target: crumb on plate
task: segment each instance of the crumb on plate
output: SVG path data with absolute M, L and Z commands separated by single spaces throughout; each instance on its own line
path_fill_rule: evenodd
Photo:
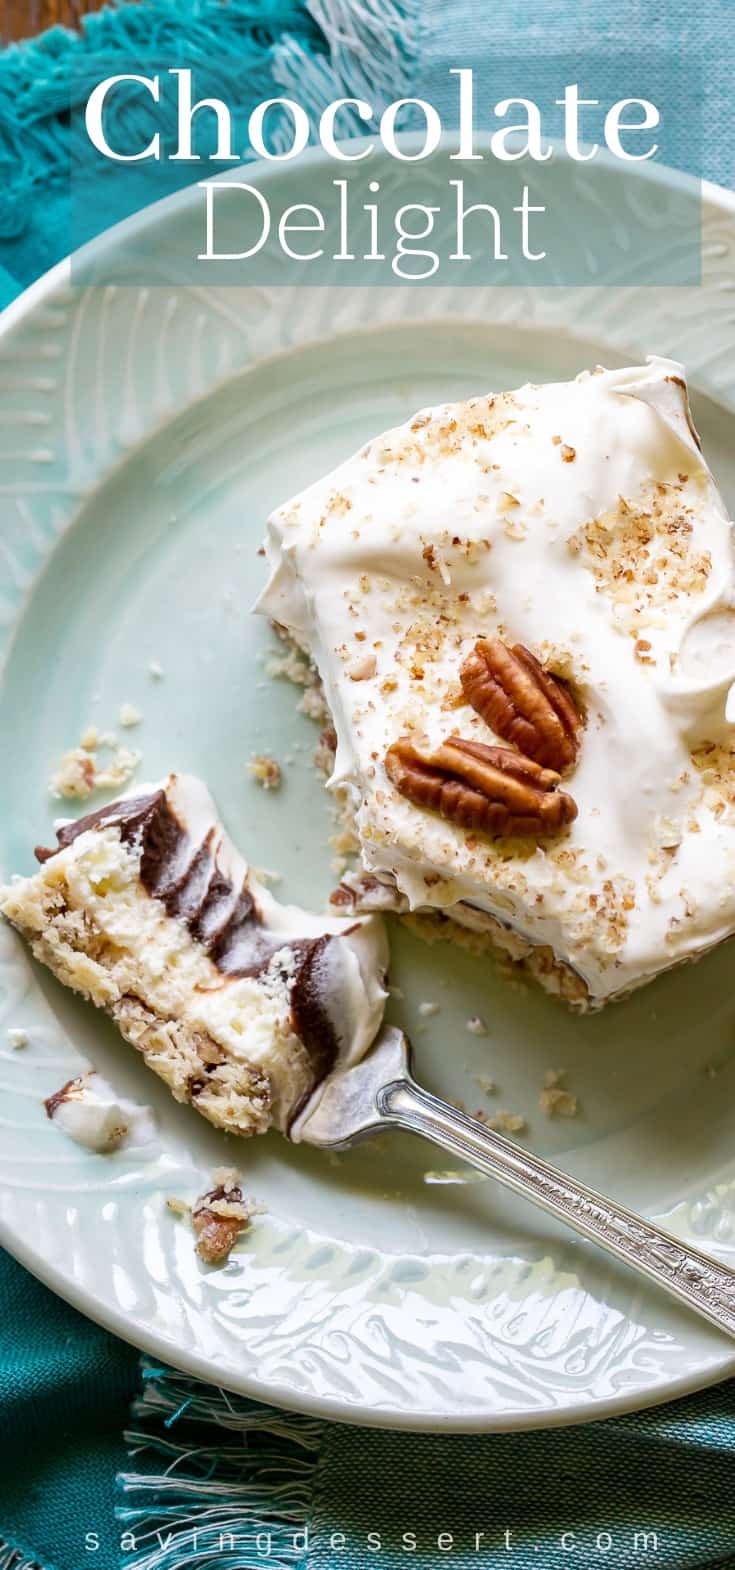
M 496 1132 L 512 1134 L 525 1132 L 527 1127 L 526 1120 L 522 1115 L 502 1109 L 492 1117 L 483 1114 L 480 1120 L 485 1122 L 490 1129 Z
M 191 1215 L 191 1207 L 187 1202 L 176 1196 L 169 1196 L 166 1200 L 166 1206 L 169 1211 L 177 1217 L 184 1218 Z
M 65 799 L 84 799 L 97 790 L 114 789 L 126 784 L 132 776 L 140 761 L 141 754 L 118 745 L 113 734 L 99 734 L 93 725 L 84 731 L 80 745 L 65 752 L 49 783 L 49 790 L 53 796 Z M 105 758 L 101 758 L 100 753 L 110 754 Z
M 544 1077 L 544 1084 L 539 1097 L 539 1107 L 547 1117 L 576 1117 L 578 1110 L 578 1098 L 563 1085 L 566 1075 L 566 1069 L 548 1069 Z
M 265 754 L 255 754 L 248 765 L 248 770 L 250 774 L 264 790 L 274 790 L 280 787 L 282 780 L 282 773 L 281 766 L 272 756 Z
M 257 1208 L 252 1201 L 243 1196 L 238 1172 L 231 1168 L 217 1168 L 212 1175 L 212 1188 L 196 1200 L 191 1211 L 192 1225 L 197 1238 L 196 1252 L 206 1264 L 221 1264 L 227 1261 L 231 1252 L 246 1229 Z

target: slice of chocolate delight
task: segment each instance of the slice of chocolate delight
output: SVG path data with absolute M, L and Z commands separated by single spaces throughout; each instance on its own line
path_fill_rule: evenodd
M 0 889 L 0 909 L 29 942 L 34 955 L 64 983 L 106 1011 L 179 1101 L 188 1101 L 214 1125 L 242 1135 L 258 1134 L 273 1126 L 286 1133 L 298 1111 L 333 1072 L 357 1061 L 371 1045 L 383 1017 L 387 947 L 380 918 L 321 916 L 278 903 L 258 881 L 224 831 L 209 792 L 199 779 L 172 774 L 164 781 L 57 829 L 57 848 L 37 851 L 41 869 Z

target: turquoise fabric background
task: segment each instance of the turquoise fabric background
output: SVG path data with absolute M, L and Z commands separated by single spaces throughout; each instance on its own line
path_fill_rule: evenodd
M 721 1386 L 673 1407 L 584 1429 L 479 1438 L 393 1435 L 320 1424 L 295 1425 L 291 1440 L 271 1437 L 285 1422 L 161 1372 L 151 1377 L 157 1399 L 139 1407 L 135 1464 L 127 1460 L 122 1434 L 137 1379 L 137 1354 L 74 1313 L 6 1257 L 0 1265 L 0 1532 L 10 1544 L 0 1570 L 12 1570 L 34 1557 L 50 1570 L 112 1569 L 118 1562 L 113 1511 L 116 1496 L 126 1523 L 170 1524 L 182 1516 L 182 1497 L 161 1476 L 174 1457 L 180 1488 L 189 1487 L 187 1518 L 209 1508 L 212 1483 L 240 1519 L 255 1488 L 259 1517 L 277 1523 L 278 1553 L 269 1563 L 315 1570 L 413 1564 L 552 1569 L 606 1564 L 622 1570 L 645 1563 L 670 1570 L 735 1570 L 735 1384 Z M 445 107 L 447 58 L 491 72 L 494 84 L 522 58 L 541 94 L 559 55 L 597 90 L 619 96 L 621 51 L 660 55 L 670 94 L 678 164 L 731 186 L 735 170 L 732 79 L 735 62 L 735 8 L 730 0 L 709 0 L 703 5 L 661 0 L 540 0 L 532 7 L 501 0 L 488 9 L 480 0 L 310 0 L 145 0 L 89 18 L 82 39 L 58 30 L 0 57 L 0 305 L 5 303 L 69 250 L 73 229 L 69 179 L 71 164 L 91 233 L 160 194 L 147 170 L 133 180 L 116 180 L 114 166 L 78 171 L 77 112 L 93 83 L 132 59 L 201 65 L 204 93 L 224 70 L 244 115 L 257 100 L 300 82 L 312 106 L 346 92 L 423 93 Z M 244 1553 L 191 1558 L 192 1570 L 241 1570 L 269 1560 Z M 283 1488 L 297 1517 L 310 1524 L 309 1549 L 287 1551 Z M 177 1539 L 168 1552 L 131 1560 L 153 1570 L 177 1570 L 189 1553 Z M 633 1528 L 659 1530 L 662 1548 L 655 1557 L 634 1554 L 628 1538 Z M 232 1429 L 233 1408 L 244 1434 L 261 1427 L 266 1439 L 224 1444 L 222 1422 Z M 84 1551 L 85 1528 L 100 1528 L 100 1549 Z M 609 1531 L 614 1541 L 608 1553 L 594 1550 L 595 1533 Z M 415 1555 L 401 1547 L 401 1533 L 414 1530 L 419 1541 Z M 578 1533 L 574 1553 L 558 1544 L 564 1530 Z M 451 1552 L 436 1547 L 441 1531 L 455 1535 Z M 489 1539 L 480 1553 L 473 1550 L 474 1532 L 485 1530 Z M 498 1545 L 507 1526 L 513 1530 L 513 1553 Z M 329 1546 L 332 1533 L 345 1533 L 345 1549 Z M 371 1530 L 382 1535 L 379 1550 L 366 1543 Z M 115 1495 L 115 1471 L 129 1474 Z
M 254 1566 L 299 1570 L 434 1569 L 441 1564 L 457 1570 L 591 1570 L 604 1564 L 615 1570 L 732 1570 L 735 1563 L 735 1503 L 733 1499 L 735 1383 L 725 1384 L 679 1403 L 614 1421 L 554 1431 L 480 1436 L 408 1435 L 296 1419 L 283 1438 L 284 1417 L 152 1366 L 145 1368 L 145 1397 L 135 1405 L 138 1478 L 128 1477 L 123 1493 L 125 1527 L 155 1526 L 170 1546 L 145 1565 L 147 1570 L 180 1570 L 195 1522 L 202 1533 L 197 1570 L 254 1570 Z M 208 1509 L 216 1493 L 219 1504 L 213 1525 L 225 1524 L 237 1539 L 235 1551 L 206 1557 Z M 266 1558 L 243 1550 L 258 1534 L 271 1533 L 271 1554 Z M 635 1531 L 659 1534 L 655 1547 L 635 1549 Z M 415 1537 L 415 1549 L 406 1548 L 404 1534 Z M 141 1451 L 141 1437 L 147 1430 L 151 1444 Z M 173 1462 L 168 1485 L 162 1469 Z M 298 1527 L 298 1551 L 289 1549 Z M 140 1562 L 131 1553 L 126 1570 Z
M 111 1524 L 115 1500 L 115 1475 L 126 1464 L 123 1431 L 138 1378 L 138 1353 L 70 1308 L 0 1250 L 0 1538 L 12 1542 L 30 1558 L 41 1557 L 46 1570 L 80 1570 L 83 1522 Z M 112 1544 L 93 1558 L 100 1570 L 112 1570 L 119 1560 Z

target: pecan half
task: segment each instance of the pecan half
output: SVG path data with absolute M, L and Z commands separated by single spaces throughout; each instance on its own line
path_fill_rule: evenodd
M 406 735 L 393 743 L 386 754 L 385 765 L 389 777 L 399 793 L 418 806 L 430 809 L 460 827 L 493 835 L 545 835 L 554 833 L 576 817 L 577 807 L 571 796 L 557 789 L 560 775 L 511 750 L 453 736 L 434 750 L 423 748 Z
M 463 664 L 459 676 L 466 699 L 492 729 L 505 740 L 513 743 L 526 755 L 541 764 L 561 772 L 573 764 L 577 756 L 582 719 L 568 690 L 561 680 L 547 672 L 527 648 L 519 643 L 510 648 L 499 639 L 480 638 Z

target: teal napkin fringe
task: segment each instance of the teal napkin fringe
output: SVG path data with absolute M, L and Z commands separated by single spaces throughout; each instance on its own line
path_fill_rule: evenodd
M 91 154 L 81 111 L 93 86 L 107 75 L 126 70 L 164 70 L 172 61 L 192 68 L 199 97 L 218 94 L 237 108 L 236 124 L 243 128 L 254 105 L 269 95 L 296 97 L 310 116 L 313 134 L 323 105 L 340 96 L 365 96 L 387 102 L 410 91 L 420 31 L 420 0 L 290 0 L 145 0 L 140 4 L 121 4 L 87 16 L 78 35 L 57 26 L 31 42 L 7 47 L 0 56 L 0 304 L 27 285 L 83 241 L 169 191 L 202 177 L 197 165 L 127 166 L 121 178 L 121 166 Z M 132 146 L 141 139 L 151 107 L 134 92 L 116 97 L 117 132 Z M 155 121 L 163 131 L 173 122 L 173 107 L 162 106 Z M 346 129 L 365 131 L 356 115 Z
M 606 1422 L 563 1430 L 478 1436 L 414 1435 L 325 1423 L 256 1405 L 147 1361 L 143 1364 L 143 1394 L 136 1400 L 126 1438 L 131 1462 L 118 1479 L 118 1522 L 127 1570 L 255 1570 L 364 1570 L 369 1563 L 390 1570 L 449 1564 L 452 1570 L 585 1570 L 606 1564 L 612 1569 L 732 1570 L 735 1565 L 735 1500 L 733 1490 L 734 1381 L 668 1406 Z M 634 1531 L 657 1533 L 659 1549 L 634 1550 Z M 597 1534 L 612 1538 L 609 1551 L 595 1552 Z M 443 1553 L 436 1543 L 445 1532 L 455 1540 Z M 574 1532 L 574 1551 L 560 1544 L 564 1532 Z M 406 1550 L 404 1534 L 415 1534 L 415 1550 Z M 335 1548 L 333 1534 L 345 1537 Z
M 29 1559 L 24 1552 L 0 1540 L 0 1570 L 42 1570 L 35 1559 Z
M 199 1570 L 216 1563 L 220 1570 L 231 1570 L 260 1556 L 269 1570 L 299 1570 L 303 1566 L 326 1425 L 315 1419 L 259 1405 L 186 1377 L 166 1367 L 144 1360 L 142 1367 L 143 1392 L 134 1402 L 125 1438 L 130 1462 L 118 1477 L 116 1515 L 125 1570 L 176 1570 L 183 1561 Z
M 117 1544 L 109 1533 L 102 1552 L 93 1556 L 83 1552 L 85 1522 L 112 1527 L 116 1473 L 127 1465 L 123 1430 L 138 1381 L 139 1353 L 76 1312 L 0 1250 L 0 1570 L 24 1570 L 38 1560 L 45 1570 L 81 1570 L 86 1561 L 97 1570 L 116 1570 L 119 1560 Z

